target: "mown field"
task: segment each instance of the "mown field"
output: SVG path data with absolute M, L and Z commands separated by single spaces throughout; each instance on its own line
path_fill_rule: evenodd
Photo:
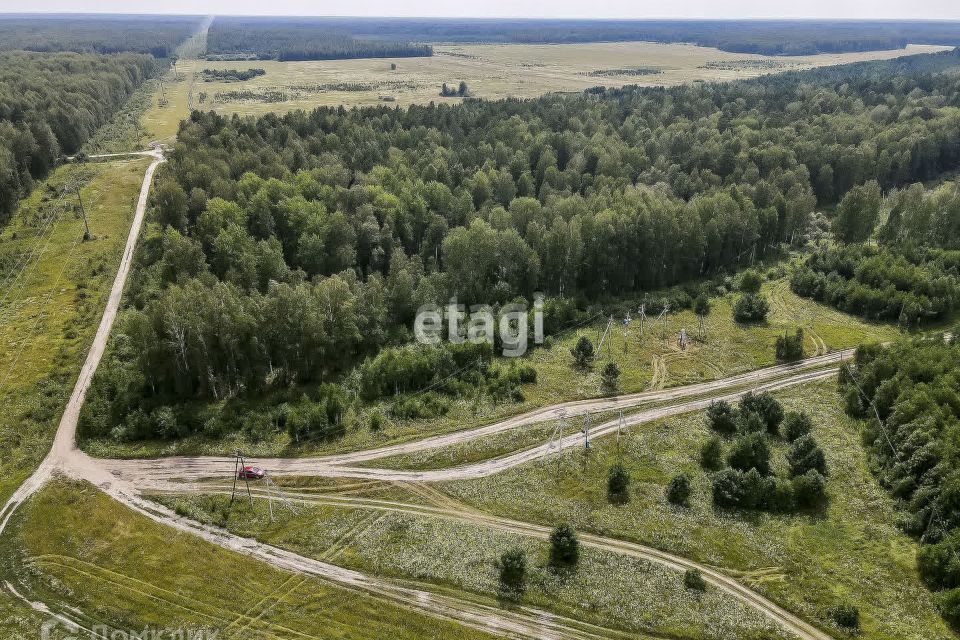
M 22 202 L 11 223 L 0 232 L 0 403 L 5 408 L 0 416 L 0 502 L 5 502 L 12 491 L 29 475 L 47 452 L 54 431 L 94 333 L 123 248 L 148 159 L 141 159 L 100 164 L 68 165 L 57 170 Z M 92 240 L 83 242 L 83 226 L 74 189 L 78 188 L 89 220 Z
M 59 482 L 47 487 L 20 510 L 0 543 L 3 574 L 27 598 L 48 604 L 56 612 L 65 611 L 91 625 L 104 624 L 115 630 L 170 629 L 189 631 L 210 630 L 225 638 L 334 638 L 411 640 L 432 637 L 457 637 L 466 640 L 481 640 L 492 636 L 407 610 L 359 592 L 344 589 L 326 581 L 289 574 L 160 525 L 134 513 L 86 484 Z M 37 616 L 0 620 L 3 637 L 17 640 L 38 638 Z
M 170 142 L 176 135 L 178 122 L 193 109 L 212 109 L 221 113 L 260 114 L 329 105 L 359 106 L 385 104 L 402 106 L 444 101 L 454 104 L 462 100 L 458 97 L 440 98 L 439 93 L 443 82 L 455 89 L 461 80 L 467 83 L 471 96 L 493 99 L 508 97 L 533 97 L 549 92 L 579 91 L 598 85 L 675 85 L 699 80 L 719 81 L 751 77 L 769 73 L 942 50 L 934 45 L 912 45 L 903 50 L 782 57 L 736 54 L 694 45 L 627 42 L 548 45 L 511 44 L 489 45 L 436 45 L 433 57 L 311 61 L 299 62 L 255 61 L 218 62 L 182 58 L 165 79 L 164 93 L 156 97 L 142 124 L 151 138 Z M 263 68 L 266 74 L 244 82 L 203 82 L 202 69 L 240 69 Z

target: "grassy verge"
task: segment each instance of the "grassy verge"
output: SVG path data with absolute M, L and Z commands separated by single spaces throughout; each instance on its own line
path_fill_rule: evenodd
M 134 513 L 86 484 L 59 482 L 46 488 L 19 511 L 8 534 L 0 541 L 3 573 L 22 593 L 59 611 L 72 610 L 73 616 L 118 629 L 212 629 L 225 638 L 334 638 L 372 640 L 388 637 L 403 640 L 458 637 L 467 640 L 480 640 L 491 636 L 419 614 L 321 580 L 287 574 L 233 552 L 226 551 L 187 534 L 175 532 Z M 0 622 L 0 631 L 10 623 Z
M 0 382 L 0 403 L 5 408 L 0 414 L 0 503 L 5 502 L 16 486 L 33 471 L 49 447 L 57 423 L 95 330 L 121 255 L 148 159 L 60 167 L 23 202 L 10 224 L 0 232 Z M 82 242 L 83 224 L 71 186 L 79 186 L 93 239 Z M 64 189 L 70 192 L 61 199 Z
M 587 530 L 644 543 L 726 569 L 787 608 L 839 634 L 828 620 L 827 610 L 841 603 L 853 603 L 862 610 L 863 637 L 887 640 L 955 638 L 938 615 L 931 597 L 919 580 L 915 568 L 916 545 L 896 528 L 896 509 L 870 473 L 856 424 L 846 418 L 832 380 L 791 389 L 777 394 L 787 409 L 802 409 L 813 415 L 815 435 L 825 450 L 831 475 L 828 481 L 829 504 L 820 513 L 785 515 L 715 510 L 712 504 L 709 479 L 697 463 L 698 452 L 708 433 L 701 414 L 690 414 L 635 428 L 622 443 L 622 457 L 611 440 L 597 441 L 588 456 L 580 451 L 565 452 L 560 464 L 540 462 L 479 480 L 444 484 L 442 488 L 455 498 L 485 511 L 547 524 L 565 520 Z M 606 496 L 607 469 L 620 457 L 632 475 L 631 502 L 621 506 L 610 505 Z M 669 480 L 679 472 L 689 473 L 695 490 L 689 509 L 670 506 L 663 493 Z M 783 464 L 782 449 L 777 452 L 778 464 Z
M 757 613 L 713 587 L 701 594 L 684 589 L 682 574 L 642 560 L 623 557 L 613 553 L 584 549 L 576 569 L 559 571 L 549 566 L 547 543 L 509 533 L 491 530 L 481 525 L 421 515 L 324 506 L 297 506 L 297 514 L 276 504 L 272 523 L 264 500 L 256 500 L 252 512 L 245 501 L 235 503 L 232 514 L 227 511 L 229 496 L 160 497 L 161 501 L 190 517 L 223 525 L 241 535 L 250 536 L 306 556 L 392 578 L 427 582 L 443 589 L 461 590 L 491 600 L 497 597 L 499 586 L 497 560 L 508 549 L 523 548 L 529 560 L 528 588 L 522 603 L 550 610 L 573 619 L 634 634 L 651 634 L 658 637 L 701 639 L 783 638 L 787 637 Z

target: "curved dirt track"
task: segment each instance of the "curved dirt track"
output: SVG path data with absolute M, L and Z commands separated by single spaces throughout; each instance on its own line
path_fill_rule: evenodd
M 543 457 L 559 450 L 582 446 L 583 438 L 579 433 L 568 434 L 558 442 L 546 443 L 514 453 L 467 465 L 435 470 L 398 470 L 350 466 L 346 463 L 453 445 L 522 425 L 551 419 L 554 411 L 559 407 L 596 411 L 630 407 L 649 402 L 694 396 L 731 387 L 746 387 L 734 392 L 719 396 L 701 397 L 647 410 L 625 417 L 623 425 L 632 426 L 706 408 L 712 402 L 719 399 L 734 401 L 748 391 L 776 390 L 826 378 L 836 374 L 837 366 L 803 371 L 813 366 L 824 366 L 825 359 L 813 359 L 816 363 L 798 368 L 802 372 L 782 377 L 783 368 L 775 367 L 724 380 L 659 392 L 650 392 L 617 399 L 594 400 L 563 404 L 489 426 L 363 452 L 314 458 L 260 458 L 255 463 L 268 470 L 272 476 L 321 476 L 396 481 L 437 482 L 485 477 Z M 121 480 L 144 487 L 174 478 L 185 481 L 198 480 L 232 473 L 234 461 L 213 457 L 173 457 L 160 459 L 136 460 L 102 460 L 101 465 Z M 619 427 L 619 419 L 614 419 L 591 428 L 590 435 L 594 438 L 615 433 Z M 842 352 L 827 357 L 833 362 L 844 356 Z M 770 382 L 750 383 L 771 378 Z
M 587 533 L 578 533 L 578 539 L 585 546 L 645 560 L 679 571 L 698 569 L 708 583 L 748 604 L 799 637 L 829 640 L 830 636 L 754 592 L 734 579 L 706 565 L 644 545 Z M 487 527 L 505 532 L 543 540 L 548 540 L 552 530 L 545 526 L 492 515 L 460 503 L 444 494 L 439 501 L 443 506 L 404 503 L 398 501 L 319 493 L 300 493 L 288 490 L 283 492 L 284 498 L 296 503 L 345 508 L 359 508 L 442 518 Z M 171 482 L 162 493 L 217 493 L 229 495 L 228 487 L 179 487 Z M 257 497 L 266 498 L 270 494 L 262 490 L 254 490 Z

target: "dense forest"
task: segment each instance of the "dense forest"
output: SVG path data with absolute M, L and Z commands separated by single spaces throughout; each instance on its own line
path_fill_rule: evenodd
M 111 55 L 62 53 L 0 52 L 0 221 L 4 221 L 13 210 L 19 198 L 30 191 L 34 180 L 44 177 L 62 155 L 72 154 L 125 103 L 135 89 L 156 71 L 159 62 L 150 54 L 119 54 Z
M 950 345 L 937 338 L 911 342 L 904 341 L 887 348 L 875 345 L 858 348 L 854 367 L 841 373 L 841 388 L 846 394 L 848 412 L 868 421 L 864 439 L 871 454 L 871 464 L 883 484 L 902 504 L 904 511 L 901 526 L 923 543 L 917 558 L 920 572 L 927 584 L 938 593 L 942 614 L 952 625 L 960 626 L 960 466 L 957 447 L 960 436 L 960 346 L 955 338 Z
M 956 183 L 947 183 L 930 192 L 918 183 L 904 190 L 895 190 L 882 200 L 879 185 L 872 181 L 847 193 L 839 204 L 833 223 L 834 234 L 842 244 L 813 253 L 791 276 L 791 286 L 794 292 L 832 305 L 844 311 L 874 319 L 894 320 L 906 328 L 924 321 L 942 319 L 960 306 L 960 192 Z M 883 211 L 887 212 L 886 221 L 877 229 Z M 875 236 L 877 245 L 862 244 Z
M 252 26 L 288 29 L 306 20 L 313 31 L 348 34 L 352 37 L 407 42 L 482 42 L 561 43 L 623 41 L 648 41 L 698 44 L 733 52 L 775 55 L 803 55 L 830 52 L 844 52 L 902 48 L 908 43 L 923 44 L 960 45 L 960 23 L 924 21 L 856 21 L 762 20 L 719 21 L 699 20 L 600 20 L 381 18 L 292 18 L 240 19 L 218 18 L 214 26 L 240 20 Z M 242 38 L 233 36 L 237 50 L 244 50 Z M 262 49 L 270 50 L 268 39 Z
M 148 53 L 158 58 L 169 58 L 177 46 L 199 28 L 200 17 L 178 16 L 79 15 L 0 15 L 0 50 L 25 50 L 41 52 L 58 52 L 67 51 L 105 54 L 127 52 Z
M 356 38 L 346 31 L 325 26 L 323 19 L 309 18 L 259 18 L 217 17 L 209 29 L 207 43 L 209 56 L 216 58 L 240 54 L 262 59 L 276 59 L 282 61 L 388 57 L 432 56 L 432 46 L 425 44 L 417 44 L 402 40 L 386 38 Z
M 130 293 L 131 307 L 118 327 L 109 373 L 99 373 L 89 403 L 114 422 L 85 422 L 87 433 L 160 433 L 149 426 L 123 427 L 128 407 L 170 407 L 334 380 L 385 346 L 407 341 L 415 309 L 425 303 L 504 304 L 545 292 L 551 310 L 584 307 L 594 300 L 626 296 L 735 271 L 804 238 L 815 206 L 832 203 L 865 180 L 891 187 L 934 177 L 960 159 L 960 75 L 942 72 L 960 65 L 960 52 L 731 83 L 592 91 L 537 99 L 389 108 L 327 108 L 254 118 L 195 112 L 182 125 L 168 164 L 159 172 L 153 195 L 155 218 L 163 230 L 143 243 Z M 419 356 L 397 357 L 405 377 Z

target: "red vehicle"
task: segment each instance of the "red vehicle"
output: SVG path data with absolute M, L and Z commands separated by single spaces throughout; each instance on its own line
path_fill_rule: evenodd
M 259 480 L 265 478 L 266 473 L 264 469 L 254 466 L 244 466 L 238 473 L 238 479 L 243 480 Z

